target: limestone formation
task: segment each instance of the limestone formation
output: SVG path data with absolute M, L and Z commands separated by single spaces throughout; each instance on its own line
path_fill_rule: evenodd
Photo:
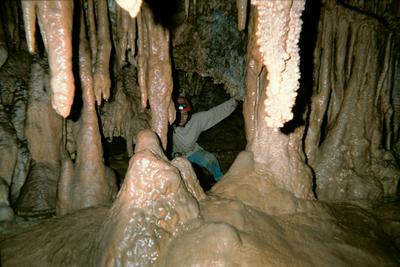
M 400 5 L 394 0 L 325 0 L 321 1 L 201 0 L 171 1 L 111 0 L 23 1 L 2 0 L 0 7 L 0 266 L 400 266 L 399 165 L 399 96 L 400 40 L 398 32 Z M 237 156 L 221 180 L 206 192 L 202 189 L 200 172 L 186 158 L 169 159 L 168 131 L 175 118 L 174 98 L 180 93 L 202 97 L 204 103 L 194 103 L 201 108 L 206 108 L 219 97 L 243 100 L 243 120 L 232 122 L 245 128 L 246 147 Z M 110 145 L 103 147 L 104 138 L 111 142 L 114 137 L 124 137 L 127 149 L 118 147 L 122 160 L 132 157 L 125 163 L 126 173 L 121 175 L 119 193 L 111 167 Z M 240 135 L 238 128 L 225 127 L 220 137 L 208 132 L 212 146 L 221 147 L 226 141 L 228 128 L 235 129 L 230 135 Z
M 47 1 L 34 1 L 22 0 L 22 8 L 29 53 L 38 53 L 36 37 L 36 25 L 39 24 L 40 30 L 44 45 L 48 53 L 49 62 L 51 73 L 51 97 L 52 105 L 58 114 L 64 117 L 68 116 L 73 102 L 75 89 L 74 80 L 72 69 L 72 38 L 73 0 Z
M 91 60 L 89 47 L 84 26 L 83 14 L 81 17 L 79 57 L 80 78 L 82 89 L 82 99 L 83 105 L 79 120 L 76 125 L 75 135 L 77 154 L 75 162 L 73 162 L 65 150 L 62 154 L 62 168 L 60 178 L 58 182 L 57 214 L 62 215 L 84 208 L 111 203 L 116 195 L 117 189 L 115 174 L 108 167 L 104 165 L 103 156 L 103 151 L 95 102 L 96 100 L 94 90 L 94 76 L 91 69 Z

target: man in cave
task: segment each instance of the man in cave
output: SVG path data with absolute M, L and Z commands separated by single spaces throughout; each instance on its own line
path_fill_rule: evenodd
M 214 126 L 230 115 L 236 108 L 238 104 L 236 99 L 232 98 L 208 110 L 192 114 L 193 108 L 188 99 L 183 96 L 179 96 L 177 100 L 178 118 L 176 125 L 173 126 L 172 143 L 172 153 L 173 157 L 182 156 L 186 157 L 191 162 L 201 167 L 205 168 L 213 175 L 216 182 L 220 181 L 223 174 L 218 161 L 215 155 L 203 149 L 197 142 L 199 137 L 202 132 L 207 130 Z

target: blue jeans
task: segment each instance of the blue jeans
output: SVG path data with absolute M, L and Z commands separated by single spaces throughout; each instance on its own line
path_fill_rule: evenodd
M 214 178 L 216 181 L 220 181 L 220 180 L 223 175 L 222 171 L 219 164 L 218 160 L 215 156 L 215 155 L 207 151 L 203 150 L 200 150 L 193 153 L 189 156 L 187 158 L 189 161 L 207 169 L 209 172 L 213 174 Z

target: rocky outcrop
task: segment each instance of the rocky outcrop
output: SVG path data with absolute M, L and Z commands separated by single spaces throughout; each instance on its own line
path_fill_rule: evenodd
M 378 199 L 384 196 L 394 196 L 397 191 L 400 171 L 392 152 L 392 133 L 395 126 L 392 124 L 393 110 L 391 98 L 391 92 L 393 84 L 392 74 L 394 69 L 393 33 L 379 20 L 337 4 L 333 1 L 328 1 L 323 9 L 319 26 L 319 35 L 315 52 L 315 65 L 313 95 L 311 101 L 311 107 L 305 143 L 306 152 L 310 166 L 314 169 L 316 176 L 316 187 L 317 195 L 323 200 Z

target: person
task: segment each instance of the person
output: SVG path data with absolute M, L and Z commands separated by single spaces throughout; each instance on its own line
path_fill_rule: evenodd
M 193 108 L 190 102 L 184 96 L 179 96 L 177 100 L 178 118 L 180 114 L 180 118 L 177 124 L 173 126 L 172 141 L 172 152 L 174 157 L 179 156 L 185 156 L 189 161 L 207 169 L 214 177 L 215 181 L 219 182 L 223 174 L 219 162 L 215 155 L 203 149 L 197 142 L 198 139 L 201 133 L 211 128 L 230 115 L 236 108 L 238 104 L 236 99 L 232 98 L 206 111 L 196 113 L 192 114 Z

